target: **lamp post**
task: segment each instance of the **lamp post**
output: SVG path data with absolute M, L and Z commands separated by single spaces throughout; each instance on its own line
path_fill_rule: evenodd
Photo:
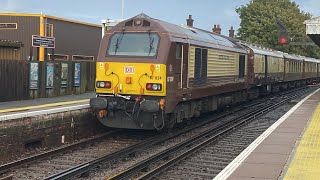
M 102 39 L 104 35 L 105 34 L 106 28 L 107 20 L 101 20 L 102 26 Z
M 124 20 L 120 19 L 116 19 L 114 20 L 108 19 L 103 19 L 105 20 L 101 20 L 102 26 L 102 37 L 103 37 L 106 31 L 107 30 L 109 29 L 107 28 L 115 25 Z

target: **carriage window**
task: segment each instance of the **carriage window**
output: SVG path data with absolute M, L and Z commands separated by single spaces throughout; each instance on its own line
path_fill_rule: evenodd
M 245 75 L 245 55 L 242 55 L 242 53 L 239 57 L 239 78 L 243 78 Z
M 107 54 L 106 52 L 107 57 L 108 56 L 124 56 L 145 57 L 151 57 L 156 56 L 158 49 L 160 38 L 157 33 L 133 33 L 123 32 L 119 32 L 113 34 L 109 42 Z
M 176 59 L 181 59 L 182 57 L 182 44 L 178 43 L 176 43 Z
M 195 83 L 197 85 L 202 85 L 206 83 L 207 77 L 207 71 L 208 53 L 208 49 L 195 48 L 195 75 L 194 73 Z

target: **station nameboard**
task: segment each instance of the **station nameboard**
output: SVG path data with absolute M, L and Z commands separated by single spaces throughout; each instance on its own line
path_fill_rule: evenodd
M 55 38 L 53 37 L 40 36 L 36 35 L 32 35 L 32 46 L 35 47 L 53 48 L 55 48 Z
M 0 30 L 5 29 L 17 29 L 17 23 L 0 23 Z

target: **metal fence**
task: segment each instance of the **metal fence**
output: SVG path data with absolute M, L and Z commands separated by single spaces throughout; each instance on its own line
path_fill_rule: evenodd
M 28 99 L 36 98 L 49 97 L 74 94 L 78 94 L 94 90 L 95 74 L 95 62 L 83 61 L 47 61 L 43 62 L 22 60 L 0 60 L 0 101 L 8 101 Z

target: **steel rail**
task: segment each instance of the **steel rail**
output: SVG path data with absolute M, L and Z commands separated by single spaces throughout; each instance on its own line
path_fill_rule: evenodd
M 85 144 L 87 144 L 92 142 L 96 142 L 98 140 L 102 139 L 111 134 L 113 134 L 119 132 L 119 130 L 113 130 L 108 132 L 107 132 L 92 138 L 76 142 L 66 146 L 64 146 L 57 148 L 38 154 L 28 157 L 21 159 L 8 163 L 4 164 L 0 166 L 0 174 L 4 174 L 5 173 L 10 169 L 14 167 L 15 168 L 25 164 L 33 162 L 40 159 L 46 158 L 53 155 L 71 150 L 75 148 L 83 146 Z

